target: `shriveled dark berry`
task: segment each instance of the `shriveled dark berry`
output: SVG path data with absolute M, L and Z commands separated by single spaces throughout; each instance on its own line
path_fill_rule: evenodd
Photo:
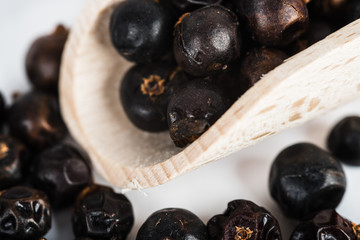
M 310 143 L 300 143 L 291 146 L 282 151 L 276 158 L 272 164 L 270 173 L 269 184 L 271 195 L 278 204 L 285 214 L 289 217 L 301 219 L 323 209 L 334 208 L 339 204 L 344 194 L 346 187 L 346 181 L 345 174 L 340 163 L 329 153 Z
M 336 211 L 332 209 L 327 209 L 329 210 L 324 210 L 318 213 L 310 220 L 302 222 L 296 227 L 291 236 L 290 240 L 351 240 L 355 240 L 359 239 L 354 235 L 359 233 L 359 228 L 348 220 L 339 215 Z
M 280 50 L 272 48 L 261 47 L 263 48 L 256 48 L 248 52 L 241 62 L 240 71 L 240 75 L 243 87 L 249 88 L 259 81 L 263 76 L 284 62 L 285 59 L 288 58 L 288 55 Z
M 143 64 L 135 66 L 126 73 L 121 84 L 120 93 L 121 102 L 125 112 L 132 123 L 137 127 L 143 130 L 154 132 L 165 130 L 168 129 L 166 117 L 167 106 L 171 95 L 177 85 L 181 83 L 183 79 L 174 78 L 177 70 L 173 63 L 165 62 L 157 62 L 149 64 Z
M 219 4 L 223 1 L 221 0 L 166 0 L 176 11 L 177 13 L 182 14 L 187 12 L 191 12 L 202 7 L 212 4 Z
M 348 164 L 353 165 L 360 165 L 360 117 L 354 116 L 350 116 L 352 117 L 347 117 L 342 120 L 338 123 L 336 125 L 331 131 L 327 139 L 327 145 L 330 152 L 336 157 L 340 160 Z
M 188 144 L 193 142 L 213 124 L 214 124 L 219 117 L 227 110 L 229 102 L 218 87 L 208 80 L 200 79 L 195 79 L 188 82 L 175 91 L 169 102 L 167 113 L 168 122 L 170 130 L 170 135 L 176 146 L 180 147 L 184 147 Z
M 183 240 L 187 239 L 196 240 L 208 240 L 208 233 L 205 225 L 196 215 L 189 211 L 184 209 L 174 208 L 168 208 L 157 211 L 149 216 L 149 217 L 143 224 L 140 228 L 137 235 L 136 240 L 166 239 L 177 240 Z
M 63 26 L 59 25 L 52 34 L 45 36 L 39 38 L 33 42 L 27 53 L 26 58 L 26 72 L 29 79 L 34 86 L 36 88 L 47 91 L 57 92 L 58 88 L 59 76 L 61 61 L 63 51 L 67 38 L 68 34 L 68 30 Z
M 37 239 L 45 235 L 51 227 L 51 211 L 47 196 L 43 192 L 30 188 L 21 186 L 17 186 L 0 192 L 0 238 L 4 239 L 8 238 L 14 240 L 33 239 Z
M 97 185 L 92 185 L 92 186 L 85 188 L 79 195 L 74 206 L 72 218 L 73 231 L 77 237 L 100 239 L 109 239 L 124 240 L 130 231 L 134 221 L 132 206 L 128 199 L 122 194 L 118 194 L 108 187 Z
M 235 200 L 228 203 L 228 206 L 224 214 L 217 215 L 211 218 L 207 224 L 210 237 L 210 240 L 275 240 L 281 240 L 282 238 L 279 223 L 265 208 L 261 207 L 250 201 L 244 200 Z
M 37 189 L 44 191 L 48 195 L 52 208 L 58 208 L 72 204 L 81 190 L 92 183 L 92 175 L 89 163 L 74 147 L 62 143 L 44 151 L 35 159 L 33 164 L 32 181 Z
M 228 9 L 219 5 L 211 5 L 199 9 L 193 12 L 184 14 L 179 20 L 175 26 L 174 37 L 174 52 L 175 58 L 178 64 L 184 71 L 193 76 L 208 76 L 222 71 L 226 69 L 230 63 L 240 56 L 241 40 L 241 35 L 239 29 L 239 23 L 235 14 Z
M 307 27 L 309 21 L 307 8 L 305 2 L 301 0 L 232 0 L 239 17 L 245 21 L 249 33 L 254 40 L 261 44 L 268 46 L 283 46 L 287 45 L 304 33 Z
M 13 104 L 9 110 L 8 117 L 8 122 L 11 134 L 16 138 L 20 139 L 33 150 L 38 151 L 55 144 L 64 137 L 67 131 L 61 117 L 59 104 L 57 99 L 54 95 L 34 91 L 23 95 Z
M 120 3 L 114 11 L 111 18 L 110 29 L 111 39 L 114 46 L 120 54 L 128 60 L 140 63 L 151 62 L 154 60 L 158 59 L 170 49 L 172 40 L 172 34 L 174 21 L 173 21 L 171 13 L 157 1 L 151 0 L 128 0 Z
M 0 139 L 0 189 L 4 189 L 15 185 L 21 182 L 24 178 L 26 174 L 26 167 L 28 166 L 29 160 L 30 155 L 27 149 L 23 144 L 12 138 L 1 134 Z

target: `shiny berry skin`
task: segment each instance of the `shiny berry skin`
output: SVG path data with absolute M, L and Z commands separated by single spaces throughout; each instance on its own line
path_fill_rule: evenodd
M 8 136 L 2 135 L 0 138 L 0 189 L 8 188 L 15 185 L 19 183 L 24 179 L 29 161 L 30 155 L 27 148 L 23 144 L 16 140 Z
M 36 239 L 45 235 L 51 227 L 51 209 L 47 197 L 43 192 L 30 188 L 21 186 L 17 186 L 0 192 L 0 238 L 2 239 L 7 238 L 15 240 L 32 239 Z
M 68 34 L 68 30 L 63 26 L 59 25 L 52 34 L 45 36 L 39 38 L 34 41 L 30 47 L 26 56 L 26 72 L 29 79 L 35 88 L 46 91 L 57 93 L 58 87 L 60 67 L 61 63 L 61 59 L 63 51 L 67 38 Z
M 173 63 L 165 62 L 153 62 L 155 63 L 137 65 L 133 67 L 125 74 L 120 87 L 120 97 L 123 108 L 130 121 L 137 127 L 142 130 L 153 132 L 158 132 L 168 129 L 166 115 L 167 106 L 171 95 L 177 85 L 181 83 L 181 80 L 174 79 L 176 68 Z
M 330 152 L 337 158 L 345 163 L 352 165 L 360 165 L 360 117 L 354 116 L 350 116 L 352 117 L 347 117 L 342 120 L 334 126 L 329 135 L 327 141 L 327 145 Z
M 193 12 L 184 14 L 178 21 L 175 26 L 174 35 L 174 55 L 178 64 L 184 71 L 193 76 L 202 77 L 215 74 L 225 70 L 231 62 L 240 56 L 241 42 L 241 35 L 239 29 L 239 23 L 235 14 L 228 9 L 219 5 L 211 5 L 199 9 Z
M 220 89 L 210 81 L 203 79 L 194 79 L 179 87 L 174 93 L 171 98 L 168 106 L 167 115 L 170 132 L 170 135 L 176 146 L 180 147 L 184 147 L 198 138 L 226 111 L 229 105 L 229 102 Z
M 66 134 L 67 130 L 61 117 L 59 104 L 57 98 L 50 94 L 42 93 L 37 91 L 33 91 L 23 95 L 10 107 L 8 114 L 8 122 L 11 135 L 21 140 L 34 151 L 40 151 L 55 144 L 63 138 Z
M 284 46 L 290 43 L 301 35 L 307 28 L 309 20 L 307 8 L 305 2 L 301 0 L 237 0 L 232 0 L 239 18 L 243 20 L 246 23 L 247 29 L 252 39 L 261 44 L 267 46 Z
M 355 240 L 359 239 L 354 235 L 360 233 L 356 231 L 356 225 L 354 225 L 348 220 L 339 215 L 336 211 L 331 209 L 321 211 L 315 215 L 312 219 L 301 223 L 296 227 L 291 236 L 289 240 Z
M 88 161 L 73 147 L 62 143 L 50 148 L 49 148 L 44 151 L 34 160 L 33 167 L 33 171 L 31 175 L 32 181 L 36 188 L 45 192 L 49 197 L 52 208 L 58 208 L 73 204 L 79 192 L 84 188 L 92 183 L 92 173 Z
M 329 152 L 325 151 L 310 143 L 299 143 L 286 148 L 278 155 L 272 164 L 270 173 L 269 184 L 271 195 L 283 211 L 288 217 L 301 219 L 313 214 L 318 211 L 330 208 L 335 208 L 341 201 L 346 188 L 346 181 L 345 174 L 339 161 L 334 158 Z
M 235 200 L 228 203 L 228 207 L 224 213 L 212 217 L 207 224 L 210 237 L 210 240 L 251 240 L 282 240 L 280 227 L 276 219 L 265 209 L 250 201 L 244 200 Z
M 208 235 L 207 230 L 205 225 L 198 217 L 188 210 L 176 208 L 168 208 L 157 211 L 149 216 L 149 217 L 143 224 L 140 228 L 137 235 L 136 240 L 145 240 L 162 239 L 183 240 L 187 239 L 196 240 L 208 240 Z
M 138 63 L 152 62 L 154 60 L 158 59 L 168 51 L 171 46 L 173 26 L 174 22 L 171 13 L 157 1 L 151 0 L 128 0 L 120 3 L 115 9 L 111 18 L 110 29 L 111 39 L 114 46 L 121 55 L 128 60 Z
M 124 240 L 130 231 L 134 221 L 132 206 L 128 199 L 122 194 L 115 193 L 111 188 L 98 185 L 93 185 L 84 189 L 79 195 L 73 208 L 72 219 L 73 230 L 77 238 L 84 237 L 98 239 L 109 239 Z

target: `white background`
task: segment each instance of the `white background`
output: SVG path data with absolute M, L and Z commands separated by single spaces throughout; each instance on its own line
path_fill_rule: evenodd
M 337 121 L 348 115 L 360 115 L 360 99 L 344 106 L 306 124 L 283 132 L 263 142 L 218 161 L 207 165 L 174 180 L 164 185 L 143 191 L 133 191 L 125 193 L 133 205 L 135 216 L 135 223 L 128 239 L 135 239 L 137 230 L 149 215 L 156 210 L 168 207 L 176 207 L 185 208 L 195 213 L 206 223 L 212 216 L 223 212 L 228 202 L 235 199 L 249 199 L 266 208 L 277 217 L 281 225 L 284 239 L 288 239 L 289 234 L 293 230 L 295 222 L 285 218 L 270 196 L 268 189 L 268 178 L 270 165 L 275 156 L 286 146 L 302 141 L 313 142 L 324 148 L 324 143 L 329 130 Z M 57 23 L 63 23 L 68 26 L 72 25 L 87 0 L 30 0 L 0 0 L 0 91 L 4 93 L 9 103 L 12 92 L 17 91 L 26 92 L 30 87 L 25 75 L 24 66 L 24 58 L 27 50 L 32 41 L 40 35 L 52 31 Z M 360 168 L 345 166 L 348 186 L 343 200 L 338 208 L 339 213 L 355 222 L 360 222 L 360 208 L 359 204 L 360 194 L 358 184 L 360 180 Z M 68 240 L 75 239 L 72 232 L 70 220 L 71 208 L 55 213 L 52 229 L 47 236 L 48 240 Z

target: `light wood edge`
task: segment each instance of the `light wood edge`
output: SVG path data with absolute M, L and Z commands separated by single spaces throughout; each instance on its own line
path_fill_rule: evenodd
M 159 164 L 141 168 L 129 168 L 125 166 L 106 166 L 106 162 L 96 152 L 96 148 L 89 143 L 77 118 L 76 112 L 72 108 L 73 93 L 74 89 L 71 88 L 73 79 L 73 71 L 76 67 L 77 46 L 81 45 L 82 38 L 87 36 L 98 16 L 107 6 L 116 2 L 111 0 L 103 1 L 91 0 L 73 29 L 66 47 L 61 76 L 61 104 L 65 120 L 72 134 L 85 149 L 91 149 L 89 154 L 93 161 L 95 167 L 104 178 L 117 187 L 135 189 L 146 188 L 162 184 L 197 167 L 225 156 L 257 142 L 286 128 L 294 126 L 304 122 L 347 101 L 359 96 L 360 82 L 358 78 L 360 70 L 355 67 L 360 66 L 359 51 L 360 42 L 359 38 L 360 26 L 359 21 L 353 23 L 319 43 L 290 59 L 284 64 L 265 76 L 256 86 L 251 89 L 228 110 L 221 119 L 200 138 L 182 152 Z M 347 76 L 339 79 L 341 87 L 333 81 L 327 81 L 322 74 L 327 77 L 339 75 L 340 70 Z M 307 73 L 317 72 L 317 69 L 322 69 L 315 78 L 301 79 Z M 290 85 L 302 87 L 302 91 L 296 91 Z M 349 54 L 345 60 L 340 57 L 344 53 Z M 283 94 L 287 89 L 292 89 L 291 93 Z M 268 124 L 263 121 L 271 119 Z

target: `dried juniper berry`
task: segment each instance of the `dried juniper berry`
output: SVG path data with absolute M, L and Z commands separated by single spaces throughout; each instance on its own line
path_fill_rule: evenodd
M 36 188 L 45 192 L 48 195 L 52 208 L 59 208 L 73 204 L 79 192 L 84 188 L 92 183 L 92 175 L 88 160 L 83 157 L 75 148 L 69 145 L 61 143 L 44 151 L 35 159 L 33 164 L 32 181 Z
M 239 23 L 235 14 L 228 9 L 219 5 L 211 5 L 199 9 L 193 12 L 184 14 L 179 20 L 175 26 L 174 35 L 174 52 L 175 58 L 179 66 L 187 73 L 194 76 L 208 76 L 222 71 L 226 69 L 230 63 L 240 56 L 241 40 L 241 35 L 239 29 Z
M 55 144 L 63 138 L 67 131 L 61 117 L 59 104 L 57 98 L 50 94 L 42 93 L 37 91 L 33 91 L 23 95 L 10 107 L 8 114 L 8 122 L 11 134 L 16 138 L 20 139 L 34 151 L 40 151 Z
M 288 55 L 280 50 L 272 48 L 260 47 L 262 48 L 255 48 L 248 52 L 241 62 L 240 71 L 240 77 L 242 82 L 242 86 L 246 87 L 246 89 L 251 87 L 260 80 L 262 76 L 266 74 L 284 62 Z
M 51 209 L 47 197 L 43 192 L 30 188 L 21 186 L 17 186 L 0 192 L 0 239 L 8 239 L 19 240 L 28 239 L 38 239 L 45 235 L 51 227 Z
M 340 163 L 329 153 L 310 143 L 300 143 L 291 146 L 283 150 L 276 158 L 272 164 L 270 173 L 269 184 L 271 195 L 283 211 L 288 217 L 301 219 L 323 209 L 334 208 L 339 204 L 344 194 L 346 187 L 346 183 L 345 174 Z
M 265 209 L 250 201 L 244 200 L 235 200 L 228 203 L 228 206 L 224 214 L 217 215 L 211 218 L 207 224 L 210 240 L 249 240 L 247 239 L 256 240 L 282 240 L 280 227 L 276 219 Z
M 196 215 L 189 211 L 184 209 L 174 208 L 168 208 L 157 211 L 150 215 L 140 228 L 137 235 L 136 240 L 166 239 L 179 240 L 189 239 L 196 240 L 208 240 L 208 233 L 205 225 Z
M 299 223 L 291 235 L 290 240 L 346 240 L 355 240 L 359 239 L 360 234 L 359 227 L 348 220 L 339 215 L 336 211 L 331 209 L 321 211 L 315 215 L 312 219 Z
M 157 1 L 151 0 L 128 0 L 120 3 L 114 11 L 111 18 L 110 29 L 111 39 L 114 46 L 120 54 L 128 60 L 139 63 L 151 62 L 154 60 L 158 59 L 170 49 L 172 40 L 173 22 L 171 13 Z
M 39 38 L 34 41 L 30 47 L 26 56 L 26 72 L 29 79 L 34 87 L 46 91 L 50 91 L 56 93 L 58 89 L 59 76 L 62 53 L 67 39 L 68 34 L 68 30 L 63 26 L 59 25 L 52 34 L 45 36 Z
M 360 117 L 355 116 L 351 116 L 345 118 L 338 123 L 336 125 L 331 131 L 327 139 L 327 145 L 330 152 L 336 157 L 340 160 L 348 164 L 353 165 L 360 165 Z
M 324 19 L 336 25 L 340 26 L 344 24 L 344 20 L 346 19 L 346 12 L 347 8 L 349 5 L 353 0 L 311 0 L 308 6 L 309 11 L 312 18 L 319 19 Z
M 193 142 L 213 124 L 214 124 L 219 117 L 228 109 L 229 102 L 220 89 L 210 81 L 203 79 L 195 79 L 180 86 L 173 94 L 169 102 L 167 113 L 168 122 L 170 131 L 170 135 L 176 146 L 180 147 L 184 147 L 188 144 Z
M 243 1 L 236 0 L 232 0 L 239 17 L 241 19 L 246 23 L 247 29 L 252 39 L 263 45 L 270 46 L 283 46 L 287 45 L 300 36 L 306 29 L 309 21 L 307 8 L 305 2 L 301 0 L 241 0 Z
M 79 194 L 73 209 L 72 218 L 73 231 L 77 237 L 100 239 L 109 239 L 124 240 L 130 231 L 134 221 L 132 206 L 129 200 L 122 194 L 115 193 L 111 188 L 99 185 L 93 185 L 86 188 Z
M 168 129 L 166 117 L 167 106 L 171 95 L 178 85 L 186 80 L 182 78 L 174 77 L 178 71 L 173 63 L 165 62 L 162 61 L 149 64 L 145 64 L 137 65 L 132 68 L 125 74 L 120 87 L 120 96 L 122 105 L 125 112 L 132 123 L 138 128 L 147 131 L 156 132 Z
M 4 189 L 15 185 L 20 183 L 24 179 L 29 161 L 30 156 L 28 150 L 23 144 L 16 140 L 8 136 L 2 135 L 0 137 L 0 189 Z

